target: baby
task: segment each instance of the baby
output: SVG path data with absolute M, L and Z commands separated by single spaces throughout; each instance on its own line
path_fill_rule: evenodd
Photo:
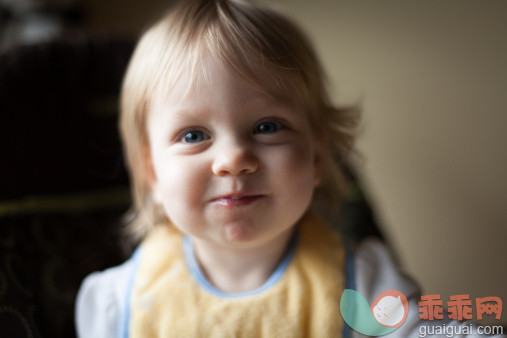
M 321 67 L 307 40 L 294 24 L 274 11 L 242 0 L 196 0 L 182 2 L 144 34 L 136 48 L 123 83 L 120 126 L 135 201 L 129 230 L 143 240 L 132 258 L 122 265 L 90 276 L 84 281 L 78 296 L 76 311 L 78 334 L 82 337 L 238 337 L 338 337 L 352 333 L 340 314 L 340 299 L 344 289 L 357 289 L 371 303 L 375 296 L 388 289 L 401 290 L 407 297 L 411 305 L 406 321 L 417 321 L 417 288 L 410 280 L 399 275 L 385 249 L 379 242 L 366 241 L 353 253 L 347 253 L 343 240 L 318 215 L 318 210 L 336 211 L 343 186 L 337 159 L 346 159 L 351 150 L 357 110 L 334 107 L 327 94 Z M 406 337 L 413 325 L 406 325 L 393 333 Z

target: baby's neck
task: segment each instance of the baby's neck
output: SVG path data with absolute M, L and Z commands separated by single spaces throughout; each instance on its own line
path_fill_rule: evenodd
M 264 284 L 274 271 L 285 253 L 294 229 L 290 229 L 268 242 L 258 246 L 243 248 L 223 246 L 196 238 L 193 238 L 194 248 L 195 254 L 203 272 L 210 283 L 219 290 L 228 293 L 242 293 L 252 291 L 258 288 Z

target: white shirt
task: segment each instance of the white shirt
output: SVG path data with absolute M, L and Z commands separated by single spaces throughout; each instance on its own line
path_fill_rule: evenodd
M 431 326 L 454 326 L 454 332 L 463 332 L 458 327 L 471 326 L 469 322 L 445 321 L 423 321 L 419 319 L 419 310 L 417 302 L 420 296 L 420 289 L 413 280 L 399 271 L 394 263 L 392 258 L 382 242 L 376 239 L 365 239 L 357 248 L 347 264 L 346 273 L 346 288 L 353 288 L 363 295 L 371 305 L 377 296 L 384 291 L 392 289 L 402 292 L 408 298 L 409 310 L 405 322 L 393 332 L 382 337 L 420 337 L 424 329 Z M 84 338 L 91 337 L 96 338 L 128 337 L 128 319 L 130 287 L 135 275 L 138 254 L 134 254 L 132 258 L 121 265 L 89 275 L 83 282 L 78 294 L 76 304 L 76 324 L 78 336 Z M 353 330 L 348 330 L 350 337 L 366 337 Z M 479 335 L 460 335 L 456 334 L 451 337 L 479 337 Z M 342 320 L 338 313 L 337 320 Z M 488 335 L 487 337 L 501 337 Z

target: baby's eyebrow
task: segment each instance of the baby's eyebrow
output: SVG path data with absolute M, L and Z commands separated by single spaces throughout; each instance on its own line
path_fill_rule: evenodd
M 285 110 L 290 108 L 294 108 L 294 103 L 289 100 L 285 98 L 266 94 L 260 93 L 257 95 L 248 102 L 248 106 L 254 109 L 257 108 L 267 108 L 271 107 L 275 109 Z
M 206 115 L 209 110 L 207 107 L 176 107 L 170 110 L 171 118 L 172 119 L 186 119 L 196 117 L 201 117 L 205 115 Z
M 252 95 L 251 102 L 254 104 L 266 104 L 283 105 L 285 104 L 284 100 L 280 97 L 271 94 L 260 92 L 259 92 L 254 95 Z
M 242 111 L 251 113 L 256 112 L 262 112 L 267 114 L 280 115 L 283 117 L 288 117 L 293 115 L 294 104 L 288 100 L 277 98 L 263 93 L 259 93 L 251 96 L 249 99 L 242 102 Z M 173 123 L 196 123 L 213 113 L 214 110 L 220 108 L 214 107 L 202 106 L 198 104 L 187 103 L 180 103 L 168 108 L 165 112 L 165 114 L 169 114 L 168 119 Z

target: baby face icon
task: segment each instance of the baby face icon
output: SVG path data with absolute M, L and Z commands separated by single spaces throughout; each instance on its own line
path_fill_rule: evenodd
M 388 290 L 383 292 L 376 298 L 371 307 L 371 310 L 376 321 L 380 324 L 386 327 L 398 327 L 405 321 L 408 311 L 408 302 L 404 294 L 396 290 Z

